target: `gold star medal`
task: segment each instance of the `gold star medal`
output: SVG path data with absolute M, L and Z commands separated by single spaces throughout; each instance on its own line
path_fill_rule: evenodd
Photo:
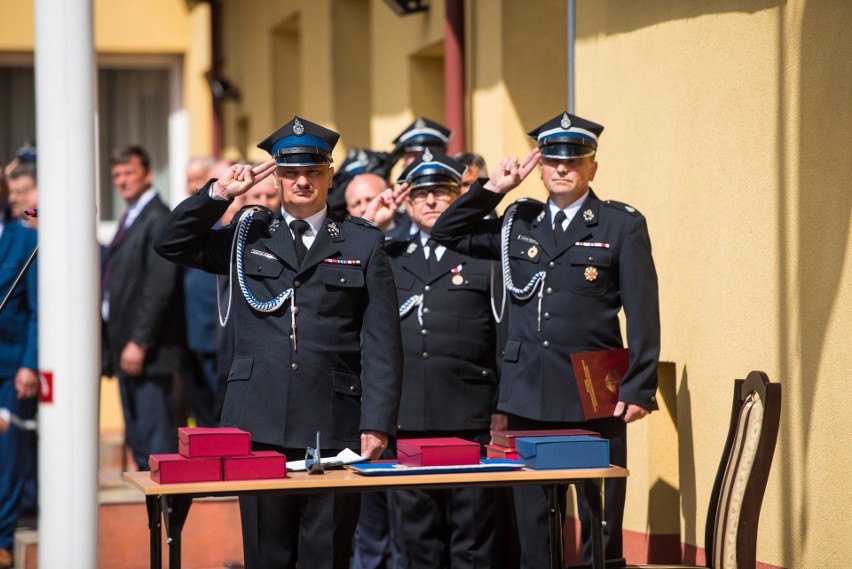
M 585 267 L 584 276 L 587 281 L 592 282 L 596 281 L 598 277 L 598 271 L 596 267 L 592 266 Z

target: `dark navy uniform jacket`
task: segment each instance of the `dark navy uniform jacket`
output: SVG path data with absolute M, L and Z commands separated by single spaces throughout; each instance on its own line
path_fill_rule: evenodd
M 314 446 L 317 429 L 322 433 L 321 447 L 360 451 L 360 431 L 375 430 L 393 435 L 396 429 L 402 370 L 398 307 L 392 272 L 383 248 L 382 232 L 360 219 L 328 217 L 300 266 L 298 262 L 292 236 L 279 211 L 277 218 L 280 228 L 269 219 L 253 221 L 244 248 L 246 283 L 257 299 L 267 301 L 293 286 L 295 302 L 287 301 L 276 311 L 262 314 L 249 306 L 234 278 L 231 314 L 236 330 L 235 358 L 231 370 L 220 424 L 250 431 L 253 441 L 291 448 Z M 175 262 L 220 274 L 229 274 L 235 223 L 220 229 L 211 229 L 230 203 L 209 197 L 209 184 L 179 205 L 165 222 L 155 246 L 158 253 Z M 296 317 L 296 348 L 291 337 L 291 319 Z
M 540 306 L 538 293 L 523 301 L 508 293 L 508 339 L 504 350 L 498 410 L 541 421 L 584 421 L 569 354 L 623 347 L 618 314 L 622 306 L 626 315 L 630 365 L 621 385 L 619 399 L 651 410 L 655 399 L 660 340 L 658 285 L 645 218 L 632 207 L 618 202 L 602 202 L 591 192 L 570 224 L 563 239 L 557 247 L 547 206 L 533 200 L 519 201 L 509 241 L 509 261 L 515 286 L 522 289 L 538 271 L 546 274 Z M 494 209 L 503 197 L 476 184 L 445 211 L 432 229 L 432 237 L 460 253 L 491 259 L 499 259 L 501 220 L 482 220 L 483 215 Z M 580 246 L 580 242 L 599 246 Z
M 495 325 L 490 306 L 490 262 L 461 255 L 447 248 L 434 268 L 428 269 L 419 232 L 411 238 L 391 242 L 386 245 L 393 269 L 399 301 L 403 304 L 414 295 L 423 295 L 422 326 L 419 320 L 416 306 L 401 319 L 404 355 L 404 379 L 399 421 L 400 430 L 409 431 L 489 429 L 491 415 L 495 410 L 498 382 L 495 359 Z M 453 282 L 455 268 L 459 277 Z

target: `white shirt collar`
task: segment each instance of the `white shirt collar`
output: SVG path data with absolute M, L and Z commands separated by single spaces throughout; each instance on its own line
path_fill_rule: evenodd
M 310 228 L 305 234 L 305 236 L 316 236 L 321 228 L 327 216 L 327 204 L 318 212 L 304 219 L 310 226 Z M 282 212 L 284 220 L 288 227 L 291 221 L 298 219 L 290 214 L 282 208 Z
M 548 199 L 548 205 L 550 213 L 551 224 L 559 211 L 563 211 L 566 216 L 566 220 L 562 225 L 566 228 L 578 211 L 589 194 L 589 189 L 579 198 L 570 204 L 565 208 L 561 210 L 554 204 L 552 200 Z
M 125 223 L 125 228 L 128 228 L 135 220 L 148 203 L 156 197 L 157 193 L 156 189 L 152 186 L 142 194 L 138 200 L 133 204 L 127 207 L 127 217 Z

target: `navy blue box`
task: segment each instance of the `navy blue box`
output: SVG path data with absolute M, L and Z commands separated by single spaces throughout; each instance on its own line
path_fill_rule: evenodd
M 516 449 L 518 453 L 518 459 L 524 462 L 527 468 L 542 470 L 547 469 L 598 468 L 609 468 L 609 441 L 604 438 L 585 436 L 549 436 L 547 437 L 520 437 L 516 439 Z

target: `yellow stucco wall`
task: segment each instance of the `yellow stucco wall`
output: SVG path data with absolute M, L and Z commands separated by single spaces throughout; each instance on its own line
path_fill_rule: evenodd
M 578 1 L 577 111 L 605 124 L 596 191 L 636 205 L 648 218 L 660 280 L 663 330 L 662 359 L 676 363 L 679 448 L 664 440 L 672 452 L 679 451 L 683 538 L 703 545 L 704 515 L 726 431 L 732 378 L 743 377 L 750 369 L 762 369 L 785 387 L 781 433 L 761 519 L 758 560 L 786 567 L 841 567 L 852 552 L 849 492 L 842 481 L 852 456 L 842 442 L 850 431 L 849 408 L 852 398 L 844 383 L 852 358 L 846 341 L 852 320 L 850 277 L 850 195 L 848 184 L 852 170 L 852 76 L 850 72 L 852 3 L 807 1 L 640 2 Z M 632 454 L 631 501 L 644 492 L 638 485 L 646 456 Z M 642 509 L 628 509 L 627 527 L 643 530 Z

